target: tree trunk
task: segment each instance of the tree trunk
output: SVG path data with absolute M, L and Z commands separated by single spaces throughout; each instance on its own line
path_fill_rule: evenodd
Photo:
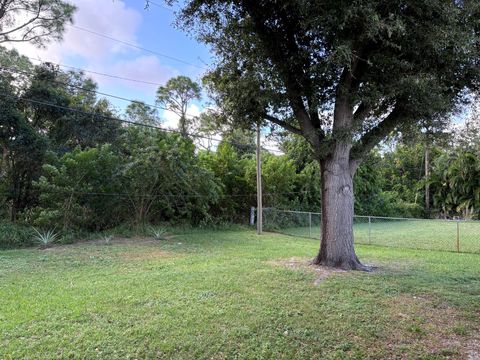
M 361 264 L 355 253 L 354 246 L 353 224 L 354 208 L 353 177 L 358 164 L 350 160 L 349 156 L 351 145 L 347 144 L 338 144 L 335 149 L 333 155 L 326 159 L 320 161 L 321 168 L 322 206 L 321 243 L 320 250 L 317 256 L 314 260 L 314 264 L 340 268 L 347 270 L 369 270 L 369 268 Z

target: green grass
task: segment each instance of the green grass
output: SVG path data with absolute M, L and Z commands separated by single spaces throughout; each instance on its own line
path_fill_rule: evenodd
M 457 251 L 457 223 L 453 221 L 429 220 L 396 220 L 372 218 L 370 227 L 368 223 L 368 218 L 357 218 L 354 227 L 355 240 L 357 244 L 370 244 L 383 246 L 400 247 L 418 249 L 453 251 Z M 470 222 L 459 222 L 459 246 L 460 252 L 480 253 L 480 221 L 474 221 Z M 276 227 L 275 231 L 290 235 L 317 238 L 320 236 L 320 226 L 312 226 L 311 231 L 307 225 L 305 226 L 280 228 Z
M 365 263 L 380 266 L 374 273 L 333 273 L 314 286 L 319 273 L 301 262 L 316 254 L 318 243 L 309 239 L 270 234 L 259 237 L 249 231 L 198 232 L 183 234 L 159 241 L 135 239 L 124 240 L 114 239 L 108 247 L 100 241 L 40 250 L 29 249 L 0 251 L 0 358 L 11 359 L 164 359 L 264 359 L 457 358 L 466 358 L 469 353 L 478 356 L 478 332 L 480 325 L 480 255 L 412 250 L 370 246 L 358 246 L 358 255 Z M 293 258 L 301 265 L 293 267 L 281 265 L 279 260 Z

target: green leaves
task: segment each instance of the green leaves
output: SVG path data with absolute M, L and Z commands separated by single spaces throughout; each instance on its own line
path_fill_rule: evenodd
M 192 0 L 181 4 L 184 8 L 178 19 L 188 31 L 192 31 L 214 51 L 216 64 L 204 79 L 226 122 L 237 127 L 248 128 L 260 121 L 270 121 L 298 134 L 298 128 L 321 157 L 327 157 L 336 143 L 329 139 L 355 144 L 356 158 L 360 157 L 401 125 L 450 113 L 464 100 L 465 90 L 477 87 L 480 77 L 478 68 L 479 48 L 479 1 L 413 0 L 382 2 L 374 0 L 350 1 L 304 1 L 292 0 L 255 2 L 249 1 L 214 1 Z M 367 109 L 361 116 L 353 116 L 353 109 Z M 332 112 L 337 105 L 343 112 Z M 393 112 L 396 116 L 388 117 Z
M 2 11 L 0 14 L 0 43 L 17 42 L 29 42 L 39 46 L 43 46 L 52 40 L 60 40 L 65 29 L 65 25 L 73 21 L 73 14 L 76 9 L 75 6 L 61 0 L 11 0 L 2 3 Z
M 193 100 L 200 100 L 201 96 L 201 86 L 186 76 L 178 76 L 168 80 L 165 86 L 160 86 L 157 91 L 157 102 L 163 109 L 171 111 L 179 116 L 179 128 L 183 136 L 185 137 L 194 120 L 191 115 L 187 113 L 189 106 Z
M 218 200 L 219 185 L 215 180 L 212 173 L 199 165 L 192 142 L 177 135 L 132 126 L 125 129 L 120 141 L 115 146 L 106 145 L 85 149 L 77 148 L 60 156 L 50 155 L 48 161 L 43 167 L 42 176 L 33 184 L 40 195 L 38 204 L 33 211 L 34 220 L 37 225 L 48 226 L 60 225 L 65 229 L 101 230 L 127 222 L 137 225 L 167 221 L 187 221 L 197 223 L 208 217 L 210 206 Z
M 142 102 L 136 101 L 138 102 L 133 102 L 128 105 L 125 112 L 126 117 L 129 121 L 141 124 L 151 125 L 154 126 L 158 126 L 160 122 L 160 118 L 159 118 L 157 109 L 150 106 Z
M 459 147 L 448 153 L 444 154 L 435 161 L 432 173 L 431 186 L 434 193 L 434 202 L 446 215 L 466 217 L 478 217 L 480 213 L 480 160 L 476 155 Z
M 120 163 L 119 157 L 108 144 L 101 147 L 83 150 L 78 147 L 71 152 L 59 157 L 50 157 L 49 162 L 44 165 L 42 175 L 34 184 L 41 195 L 39 204 L 34 211 L 36 224 L 43 226 L 62 226 L 62 228 L 80 228 L 93 230 L 102 228 L 113 224 L 111 217 L 116 212 L 112 211 L 121 203 L 116 197 L 108 196 L 109 193 L 117 193 L 120 189 L 118 167 Z

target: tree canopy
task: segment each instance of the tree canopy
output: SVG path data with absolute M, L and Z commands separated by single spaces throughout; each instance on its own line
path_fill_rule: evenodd
M 255 123 L 260 119 L 268 120 L 293 132 L 304 135 L 322 157 L 331 152 L 333 142 L 346 139 L 354 144 L 352 156 L 361 157 L 395 128 L 451 110 L 462 101 L 465 89 L 478 86 L 479 72 L 479 57 L 478 38 L 480 11 L 478 1 L 408 0 L 387 3 L 373 0 L 353 1 L 320 1 L 310 2 L 294 0 L 274 1 L 227 1 L 193 0 L 187 2 L 178 21 L 212 47 L 218 61 L 207 79 L 222 108 L 239 121 Z M 344 116 L 333 116 L 333 112 L 339 114 L 340 110 L 346 111 Z
M 72 5 L 62 0 L 0 0 L 0 43 L 25 42 L 29 42 L 41 46 L 50 41 L 61 39 L 66 25 L 73 21 L 73 14 L 76 8 Z
M 178 76 L 168 80 L 165 86 L 160 86 L 157 91 L 157 103 L 166 110 L 172 111 L 174 113 L 179 117 L 179 128 L 183 136 L 186 136 L 189 128 L 192 124 L 194 120 L 191 115 L 187 113 L 188 108 L 193 100 L 199 100 L 201 97 L 201 86 L 188 77 L 184 76 Z

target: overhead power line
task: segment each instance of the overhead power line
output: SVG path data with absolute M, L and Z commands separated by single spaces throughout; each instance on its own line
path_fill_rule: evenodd
M 153 129 L 169 133 L 183 134 L 178 130 L 171 129 L 167 129 L 156 126 L 118 118 L 116 117 L 104 115 L 87 111 L 81 109 L 64 106 L 59 105 L 39 100 L 31 99 L 23 97 L 15 96 L 8 94 L 0 92 L 0 96 L 11 99 L 19 101 L 25 101 L 30 103 L 42 105 L 51 107 L 71 112 L 89 116 L 96 118 L 100 118 L 106 120 L 115 121 L 131 125 L 140 126 Z M 209 137 L 204 135 L 188 133 L 187 132 L 186 136 L 193 138 L 202 139 L 210 141 L 223 142 L 233 145 L 237 146 L 255 148 L 255 145 L 242 144 L 236 143 L 228 140 Z M 261 149 L 273 152 L 282 153 L 280 150 L 263 148 Z
M 91 70 L 86 69 L 69 65 L 62 64 L 50 61 L 46 61 L 41 59 L 25 56 L 27 58 L 31 60 L 36 61 L 43 63 L 47 63 L 62 67 L 79 71 L 112 78 L 122 80 L 133 82 L 146 84 L 148 85 L 163 86 L 164 84 L 136 79 L 126 77 L 118 75 L 113 74 L 109 74 L 97 71 Z
M 142 47 L 126 41 L 109 36 L 86 28 L 74 25 L 70 25 L 70 27 L 74 28 L 81 31 L 88 33 L 114 41 L 137 49 L 146 52 L 162 57 L 167 58 L 171 60 L 177 61 L 177 62 L 192 66 L 205 70 L 208 70 L 205 67 L 183 60 L 179 58 L 175 57 L 162 53 Z
M 145 105 L 154 108 L 161 110 L 169 110 L 160 106 L 147 103 L 137 100 L 127 98 L 116 95 L 103 92 L 96 90 L 85 88 L 84 87 L 53 79 L 49 79 L 48 81 L 61 85 L 68 86 L 80 90 L 91 93 L 116 99 L 133 103 Z M 14 67 L 10 67 L 0 66 L 0 69 L 4 69 L 4 70 L 27 75 L 35 75 L 35 73 L 33 72 L 24 71 Z M 197 116 L 190 114 L 184 114 L 189 117 L 195 118 Z

